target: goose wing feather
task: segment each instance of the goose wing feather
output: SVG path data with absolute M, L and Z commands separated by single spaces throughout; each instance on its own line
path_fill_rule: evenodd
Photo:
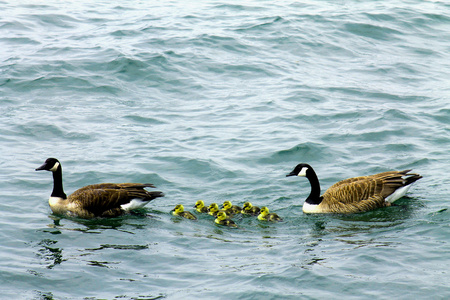
M 68 197 L 69 202 L 73 205 L 96 216 L 101 216 L 105 214 L 109 215 L 119 213 L 121 205 L 129 203 L 133 199 L 138 198 L 145 201 L 149 201 L 157 197 L 164 195 L 160 192 L 150 192 L 143 189 L 146 187 L 154 187 L 150 184 L 140 184 L 128 183 L 118 184 L 104 183 L 102 184 L 97 184 L 84 187 L 76 191 Z
M 360 211 L 364 211 L 384 206 L 384 199 L 381 194 L 383 189 L 383 180 L 382 180 L 369 176 L 354 178 L 350 180 L 345 180 L 345 182 L 339 182 L 328 189 L 323 195 L 323 200 L 321 204 L 322 206 L 327 207 L 327 210 L 339 212 L 346 211 L 353 212 Z
M 323 195 L 322 205 L 331 211 L 340 212 L 355 212 L 366 211 L 381 207 L 386 206 L 385 198 L 392 194 L 396 190 L 401 187 L 411 183 L 408 179 L 404 179 L 403 176 L 410 176 L 414 177 L 413 183 L 420 175 L 407 173 L 411 170 L 405 170 L 403 171 L 390 171 L 368 176 L 364 176 L 346 179 L 331 186 Z
M 101 184 L 96 184 L 85 186 L 77 190 L 77 192 L 85 190 L 104 189 L 142 189 L 146 187 L 154 188 L 156 187 L 152 184 L 148 183 L 144 184 L 138 183 L 99 183 Z

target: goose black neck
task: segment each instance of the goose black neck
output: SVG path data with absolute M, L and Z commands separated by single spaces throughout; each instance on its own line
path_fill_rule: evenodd
M 306 175 L 309 181 L 311 186 L 311 190 L 310 194 L 306 200 L 307 203 L 312 204 L 319 204 L 322 200 L 321 196 L 320 195 L 320 184 L 317 176 L 315 172 L 312 168 L 309 168 Z
M 62 170 L 61 166 L 59 166 L 56 171 L 52 172 L 53 174 L 53 181 L 54 185 L 53 186 L 53 190 L 51 196 L 54 197 L 58 197 L 63 199 L 67 199 L 67 197 L 65 193 L 64 194 L 62 179 Z

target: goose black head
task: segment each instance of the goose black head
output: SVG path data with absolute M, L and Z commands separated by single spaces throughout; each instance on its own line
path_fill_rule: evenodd
M 307 164 L 301 163 L 296 166 L 293 171 L 286 175 L 287 177 L 290 176 L 301 176 L 303 177 L 307 176 L 307 172 L 308 170 L 312 170 L 311 166 Z
M 57 159 L 53 158 L 48 158 L 45 162 L 44 164 L 34 170 L 38 171 L 41 170 L 45 170 L 54 172 L 60 167 L 60 163 Z

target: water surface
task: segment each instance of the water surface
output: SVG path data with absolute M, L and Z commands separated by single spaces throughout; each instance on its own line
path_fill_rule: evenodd
M 183 2 L 129 1 L 121 4 L 98 1 L 58 2 L 0 1 L 0 142 L 1 158 L 0 285 L 3 298 L 40 299 L 334 299 L 449 299 L 449 166 L 450 6 L 444 1 L 385 1 L 369 2 L 302 1 L 211 1 Z M 351 216 L 310 216 L 302 214 L 302 203 L 310 191 L 306 179 L 284 177 L 301 161 L 314 166 L 324 190 L 338 180 L 395 169 L 412 169 L 424 176 L 396 206 Z M 152 202 L 140 214 L 108 220 L 84 220 L 53 216 L 47 204 L 52 182 L 51 174 L 33 171 L 49 156 L 62 161 L 65 189 L 68 194 L 85 185 L 102 182 L 151 182 L 167 195 Z M 250 217 L 236 218 L 237 230 L 215 226 L 212 217 L 200 215 L 196 222 L 175 218 L 168 212 L 179 202 L 190 210 L 198 198 L 208 203 L 228 201 L 241 205 L 246 201 L 272 209 L 286 220 L 278 224 L 267 224 Z

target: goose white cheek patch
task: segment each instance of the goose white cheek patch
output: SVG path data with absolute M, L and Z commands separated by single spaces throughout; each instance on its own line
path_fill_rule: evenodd
M 303 167 L 299 173 L 298 176 L 301 177 L 305 177 L 306 175 L 306 173 L 308 169 L 307 167 Z
M 57 170 L 60 164 L 58 163 L 59 162 L 55 163 L 55 165 L 49 170 L 53 172 Z

